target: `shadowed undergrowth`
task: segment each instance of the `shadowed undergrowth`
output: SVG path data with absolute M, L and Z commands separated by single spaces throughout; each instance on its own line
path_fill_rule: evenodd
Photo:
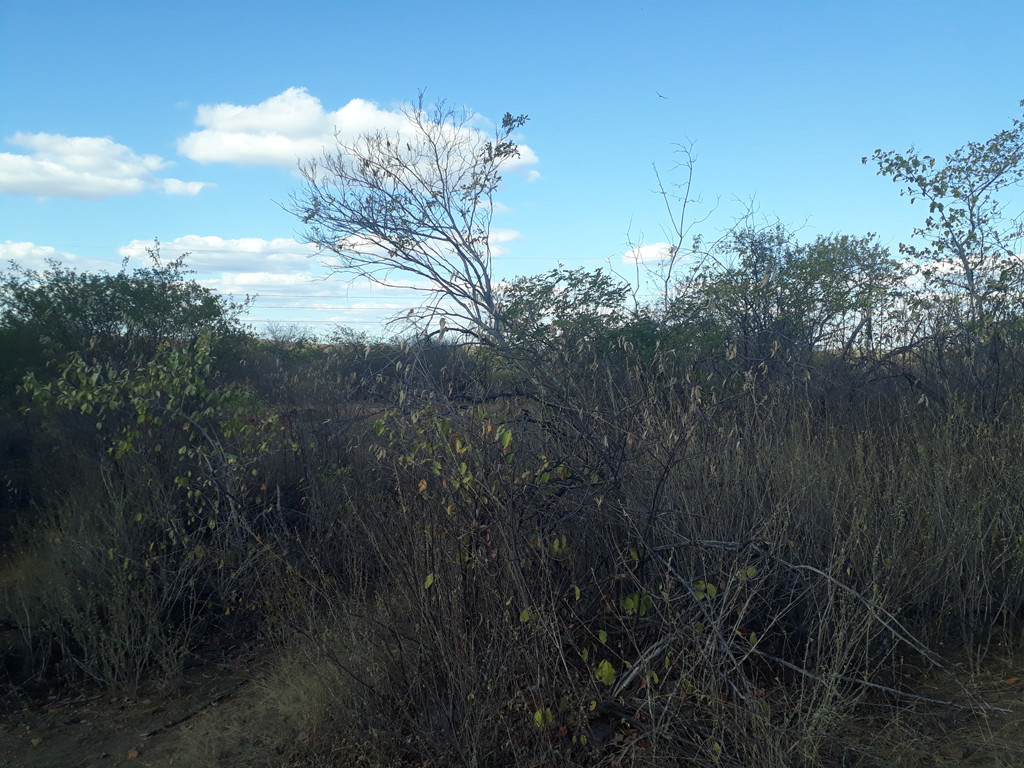
M 189 358 L 171 357 L 73 390 L 78 416 L 51 405 L 26 417 L 41 419 L 35 454 L 48 468 L 48 503 L 20 525 L 3 581 L 6 668 L 10 679 L 73 687 L 92 681 L 128 691 L 155 677 L 172 682 L 224 638 L 255 638 L 279 655 L 279 672 L 265 679 L 260 700 L 306 735 L 300 751 L 309 764 L 433 765 L 885 765 L 864 724 L 894 719 L 911 727 L 918 712 L 992 712 L 970 681 L 988 659 L 1020 648 L 1024 602 L 1024 551 L 1019 406 L 1011 398 L 994 419 L 952 392 L 941 405 L 899 388 L 863 387 L 856 407 L 832 403 L 818 389 L 740 375 L 715 381 L 655 362 L 626 361 L 626 375 L 611 385 L 601 370 L 575 383 L 587 397 L 508 396 L 515 373 L 466 399 L 430 395 L 454 366 L 479 364 L 463 353 L 446 354 L 443 371 L 396 347 L 389 354 L 408 361 L 391 381 L 357 371 L 357 349 L 310 347 L 270 369 L 253 354 L 245 390 Z M 81 403 L 91 401 L 118 430 L 114 450 L 81 422 Z M 309 381 L 278 406 L 276 393 L 307 368 L 334 386 Z M 913 683 L 924 675 L 945 682 L 942 696 Z M 123 391 L 137 427 L 110 403 Z M 172 403 L 165 390 L 192 386 Z

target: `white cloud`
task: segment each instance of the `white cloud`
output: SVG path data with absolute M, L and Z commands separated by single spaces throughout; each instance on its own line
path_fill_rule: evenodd
M 201 182 L 185 182 L 177 179 L 169 178 L 162 181 L 163 190 L 166 194 L 182 196 L 196 196 L 205 187 L 215 185 Z
M 305 318 L 302 322 L 324 322 L 328 313 L 346 311 L 354 306 L 355 297 L 379 299 L 368 303 L 367 307 L 380 306 L 380 316 L 385 317 L 393 306 L 398 309 L 417 303 L 415 298 L 405 304 L 393 302 L 395 294 L 410 294 L 411 285 L 380 286 L 364 279 L 350 281 L 332 276 L 314 257 L 316 248 L 289 238 L 242 238 L 230 239 L 212 235 L 202 236 L 192 234 L 159 243 L 164 260 L 188 253 L 186 265 L 203 285 L 224 294 L 240 298 L 246 295 L 258 296 L 252 312 L 254 322 L 298 322 L 297 313 Z M 138 259 L 139 265 L 148 265 L 147 248 L 153 247 L 150 241 L 134 240 L 116 251 L 120 258 Z
M 519 170 L 532 165 L 539 163 L 539 159 L 535 152 L 528 145 L 522 144 L 517 144 L 519 152 L 518 156 L 514 156 L 505 161 L 502 167 L 507 170 Z M 540 173 L 534 170 L 528 174 L 528 180 L 532 181 L 540 177 Z
M 358 254 L 363 257 L 374 257 L 382 264 L 392 259 L 388 255 L 388 249 L 376 239 L 361 235 L 353 235 L 340 238 L 335 242 L 339 249 Z M 489 234 L 490 254 L 493 258 L 505 255 L 510 251 L 501 244 L 511 242 L 521 239 L 522 235 L 516 230 L 496 227 L 491 229 Z M 424 249 L 430 251 L 439 259 L 443 257 L 457 264 L 460 260 L 454 257 L 454 251 L 441 244 L 428 244 Z M 331 253 L 325 251 L 322 255 L 324 264 L 330 264 L 333 257 Z
M 304 289 L 309 287 L 311 282 L 311 276 L 303 273 L 295 273 L 285 274 L 262 271 L 253 272 L 224 273 L 217 282 L 220 288 L 224 290 L 237 290 L 253 292 L 263 289 L 286 289 L 300 286 Z
M 496 257 L 505 255 L 510 251 L 501 244 L 517 241 L 521 239 L 521 233 L 515 230 L 504 228 L 493 228 L 490 232 L 489 239 L 491 254 Z
M 327 330 L 332 325 L 350 325 L 363 329 L 381 328 L 385 320 L 394 313 L 418 304 L 421 297 L 409 285 L 381 286 L 363 279 L 351 281 L 328 276 L 329 272 L 314 258 L 315 248 L 288 238 L 242 238 L 230 239 L 210 235 L 202 236 L 192 234 L 160 242 L 161 255 L 167 260 L 189 252 L 186 263 L 203 286 L 239 300 L 247 295 L 257 297 L 246 320 L 259 327 L 275 324 L 309 325 L 315 330 Z M 139 265 L 149 265 L 146 249 L 152 247 L 151 241 L 135 240 L 117 250 L 119 258 L 139 259 Z
M 337 111 L 327 112 L 319 99 L 309 94 L 305 88 L 293 87 L 258 104 L 246 106 L 230 104 L 202 105 L 197 108 L 196 123 L 201 129 L 178 140 L 178 152 L 200 163 L 222 162 L 295 168 L 297 160 L 319 156 L 325 148 L 336 147 L 335 132 L 339 131 L 344 141 L 353 142 L 361 135 L 381 131 L 413 137 L 408 119 L 400 109 L 386 110 L 364 99 L 353 99 Z M 524 168 L 538 163 L 537 155 L 526 145 L 519 145 L 520 157 L 510 159 L 504 166 L 509 169 Z
M 515 230 L 503 228 L 495 228 L 490 231 L 489 240 L 490 244 L 509 242 L 515 241 L 521 239 L 521 233 Z
M 192 276 L 204 286 L 239 300 L 248 295 L 258 297 L 245 320 L 259 327 L 275 323 L 307 325 L 318 331 L 328 331 L 332 325 L 347 325 L 373 332 L 382 332 L 387 319 L 420 304 L 424 296 L 419 289 L 430 287 L 423 281 L 398 280 L 392 285 L 383 286 L 364 279 L 348 280 L 330 275 L 312 256 L 316 250 L 289 238 L 245 238 L 229 239 L 216 236 L 187 235 L 160 243 L 161 254 L 165 262 L 189 251 L 186 266 L 196 273 Z M 116 273 L 127 256 L 129 270 L 151 266 L 146 248 L 152 248 L 152 241 L 135 240 L 102 258 L 85 257 L 29 242 L 0 242 L 0 272 L 12 261 L 22 268 L 44 271 L 50 259 L 79 271 Z M 512 236 L 506 231 L 501 237 Z
M 659 242 L 634 248 L 622 255 L 622 261 L 629 264 L 642 263 L 646 264 L 659 263 L 670 258 L 672 246 L 669 243 Z
M 4 268 L 12 261 L 22 268 L 36 270 L 41 270 L 47 268 L 47 261 L 54 260 L 68 266 L 75 265 L 79 258 L 73 254 L 59 251 L 50 246 L 37 245 L 31 242 L 14 242 L 9 240 L 0 244 L 0 269 Z
M 354 136 L 376 128 L 394 131 L 401 128 L 406 119 L 400 113 L 381 110 L 369 102 L 356 98 L 333 114 L 325 111 L 320 101 L 302 88 L 293 87 L 256 105 L 240 106 L 230 104 L 202 105 L 198 107 L 196 122 L 201 128 L 178 141 L 178 152 L 201 163 L 223 162 L 294 167 L 298 159 L 319 155 L 324 148 L 333 145 L 335 126 Z
M 229 272 L 237 271 L 278 273 L 309 273 L 313 264 L 310 258 L 315 252 L 315 248 L 298 242 L 291 238 L 278 238 L 267 240 L 260 238 L 227 239 L 216 236 L 188 235 L 161 242 L 161 253 L 168 258 L 174 258 L 183 253 L 190 253 L 187 264 L 198 273 L 208 274 L 220 271 Z M 153 246 L 151 241 L 133 240 L 128 245 L 120 247 L 117 252 L 120 257 L 136 258 L 145 261 L 147 249 Z
M 423 280 L 396 277 L 391 285 L 381 285 L 362 278 L 351 280 L 334 274 L 314 257 L 315 249 L 290 238 L 224 238 L 217 236 L 187 235 L 159 243 L 164 263 L 189 252 L 186 267 L 194 272 L 193 278 L 208 288 L 239 300 L 248 295 L 258 297 L 245 320 L 258 327 L 271 323 L 309 325 L 318 330 L 328 330 L 331 325 L 346 325 L 381 333 L 387 320 L 419 305 L 425 297 L 423 290 L 432 287 Z M 34 243 L 8 241 L 0 244 L 0 272 L 11 259 L 25 269 L 45 270 L 48 258 L 80 271 L 99 272 L 117 272 L 126 257 L 128 271 L 151 265 L 147 251 L 153 241 L 134 240 L 103 257 L 83 257 Z M 495 239 L 508 243 L 520 236 L 513 230 L 495 230 Z
M 79 199 L 103 199 L 113 196 L 138 194 L 149 189 L 161 189 L 170 194 L 197 194 L 205 184 L 158 178 L 155 174 L 168 165 L 167 161 L 154 154 L 141 155 L 107 137 L 68 137 L 56 134 L 39 133 L 35 134 L 17 133 L 5 141 L 26 150 L 26 154 L 0 153 L 0 193 L 32 195 L 40 197 L 65 197 Z

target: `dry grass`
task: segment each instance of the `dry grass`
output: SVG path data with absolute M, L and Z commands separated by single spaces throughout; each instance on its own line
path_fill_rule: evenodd
M 169 564 L 151 593 L 122 589 L 96 552 L 145 553 L 148 543 L 131 521 L 83 495 L 34 531 L 35 554 L 8 568 L 19 577 L 6 610 L 25 629 L 12 607 L 32 605 L 66 656 L 83 669 L 88 640 L 117 625 L 56 600 L 76 573 L 109 608 L 118 594 L 153 598 L 149 616 L 160 618 L 194 575 L 205 585 L 195 596 L 196 634 L 177 646 L 182 664 L 205 641 L 253 631 L 277 656 L 243 707 L 191 721 L 182 764 L 421 765 L 861 766 L 928 764 L 1012 765 L 1013 720 L 984 706 L 1019 702 L 979 673 L 992 670 L 993 652 L 1017 653 L 1024 633 L 1024 478 L 1018 473 L 1020 408 L 1010 403 L 995 421 L 951 397 L 941 408 L 898 392 L 869 397 L 857 408 L 838 408 L 814 392 L 737 377 L 710 380 L 628 361 L 615 382 L 601 368 L 578 377 L 578 391 L 558 398 L 447 400 L 410 375 L 385 414 L 378 405 L 327 401 L 327 385 L 307 382 L 312 403 L 282 407 L 282 444 L 265 450 L 252 489 L 244 550 L 211 536 L 211 560 L 190 575 L 188 557 Z M 109 685 L 161 671 L 159 659 L 139 657 L 121 671 L 108 644 L 108 657 L 92 676 Z M 235 625 L 215 621 L 226 607 L 244 618 Z M 153 651 L 140 634 L 124 647 Z

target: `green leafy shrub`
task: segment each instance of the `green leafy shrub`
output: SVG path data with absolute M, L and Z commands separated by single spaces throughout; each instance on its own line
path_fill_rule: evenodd
M 263 413 L 261 403 L 242 387 L 217 382 L 209 335 L 202 334 L 192 342 L 163 342 L 151 359 L 121 368 L 110 362 L 89 363 L 73 352 L 55 380 L 43 385 L 30 372 L 23 385 L 58 434 L 77 423 L 90 427 L 97 439 L 66 443 L 78 461 L 76 468 L 103 481 L 50 496 L 48 513 L 37 523 L 31 539 L 55 573 L 67 575 L 42 586 L 39 599 L 46 608 L 44 620 L 37 622 L 59 645 L 62 657 L 92 678 L 109 685 L 135 687 L 144 674 L 170 675 L 178 671 L 195 644 L 198 630 L 212 617 L 252 603 L 255 584 L 238 582 L 234 575 L 253 566 L 265 552 L 254 531 L 256 464 L 272 450 L 271 442 L 278 434 L 275 416 Z
M 185 255 L 166 263 L 161 261 L 158 242 L 149 252 L 152 266 L 127 270 L 127 260 L 120 271 L 114 274 L 79 272 L 54 262 L 43 272 L 24 269 L 13 263 L 0 279 L 0 348 L 6 356 L 1 365 L 8 389 L 30 371 L 39 376 L 47 362 L 60 362 L 72 351 L 89 358 L 124 363 L 132 352 L 144 357 L 153 353 L 161 342 L 171 340 L 186 341 L 204 331 L 224 338 L 240 330 L 238 318 L 247 306 L 230 302 L 188 277 Z

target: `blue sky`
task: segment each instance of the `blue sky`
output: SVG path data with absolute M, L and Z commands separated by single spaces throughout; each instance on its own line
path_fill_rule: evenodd
M 329 139 L 335 121 L 368 128 L 394 119 L 394 112 L 425 89 L 427 101 L 446 99 L 495 122 L 507 111 L 532 118 L 516 138 L 529 150 L 526 161 L 506 174 L 495 225 L 503 235 L 495 268 L 499 278 L 542 272 L 558 264 L 631 270 L 624 257 L 636 243 L 657 247 L 668 223 L 651 166 L 670 171 L 675 143 L 691 140 L 697 157 L 694 185 L 711 217 L 698 229 L 712 239 L 754 200 L 762 216 L 798 228 L 801 240 L 821 234 L 876 232 L 894 251 L 924 215 L 860 159 L 877 148 L 904 150 L 911 146 L 940 157 L 970 140 L 985 140 L 1020 116 L 1024 89 L 1024 4 L 1018 2 L 684 2 L 312 2 L 52 2 L 0 0 L 0 258 L 38 269 L 48 255 L 86 269 L 117 269 L 123 257 L 160 238 L 165 258 L 189 250 L 199 278 L 219 289 L 259 294 L 250 319 L 294 323 L 322 333 L 339 324 L 367 331 L 409 302 L 409 296 L 357 283 L 311 281 L 325 271 L 300 241 L 300 223 L 280 207 L 300 187 L 293 156 Z

